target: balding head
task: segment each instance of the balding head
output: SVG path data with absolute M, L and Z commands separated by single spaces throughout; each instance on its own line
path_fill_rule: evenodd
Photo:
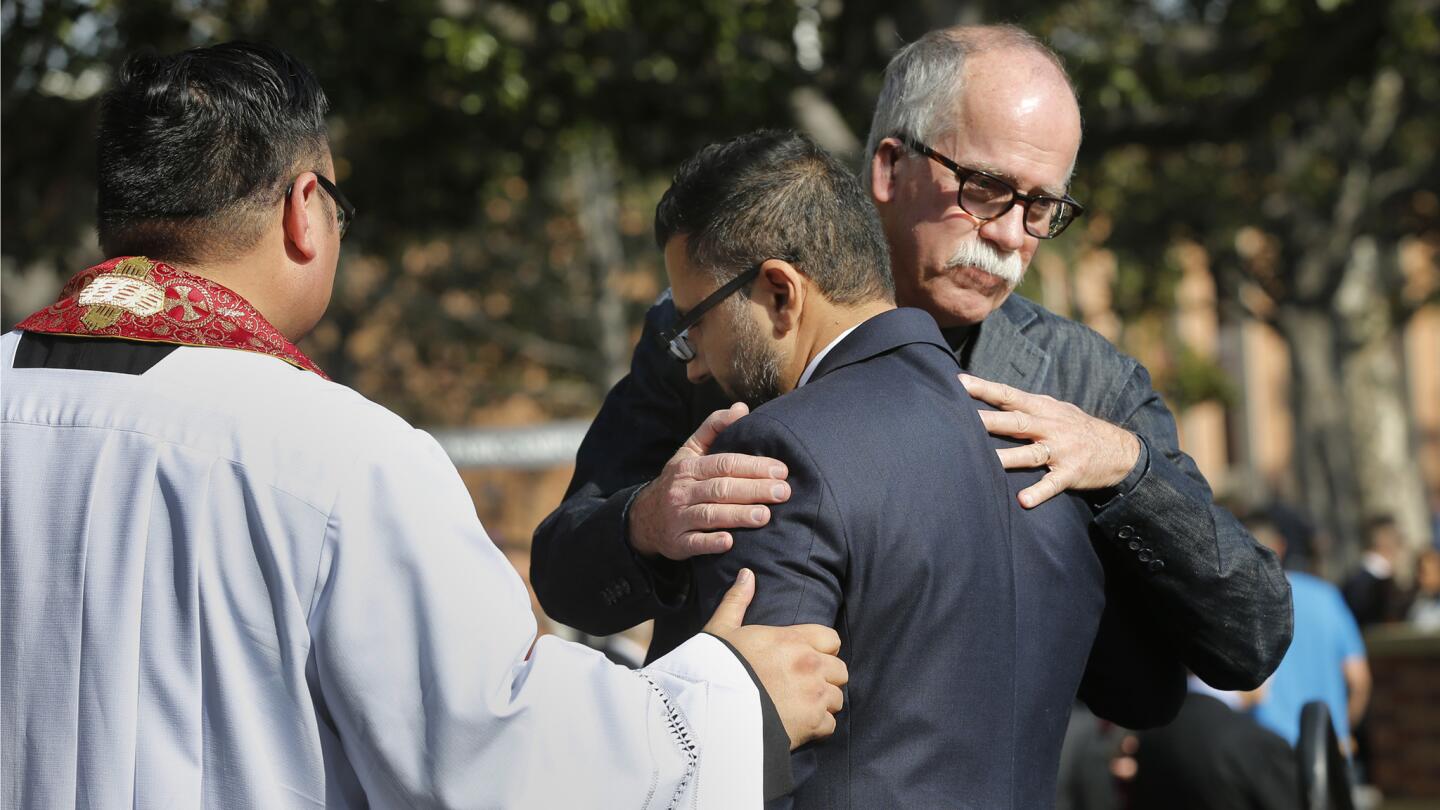
M 1079 108 L 1073 90 L 1057 56 L 1032 36 L 1012 26 L 967 26 L 932 32 L 899 52 L 889 65 L 869 138 L 865 180 L 879 212 L 889 245 L 898 303 L 927 310 L 944 327 L 977 324 L 996 310 L 1020 282 L 1042 237 L 1054 236 L 1057 219 L 1076 208 L 1022 202 L 1039 197 L 1065 200 L 1081 137 Z M 1007 207 L 986 214 L 984 199 L 998 196 Z M 968 208 L 959 204 L 967 186 L 975 204 Z
M 898 51 L 888 64 L 869 133 L 862 176 L 868 187 L 870 180 L 869 166 L 882 139 L 903 134 L 927 143 L 943 139 L 963 123 L 954 113 L 974 94 L 991 95 L 1005 90 L 1029 94 L 1032 110 L 1047 104 L 1072 109 L 1078 152 L 1080 117 L 1076 94 L 1059 56 L 1033 35 L 1013 25 L 970 25 L 934 30 Z

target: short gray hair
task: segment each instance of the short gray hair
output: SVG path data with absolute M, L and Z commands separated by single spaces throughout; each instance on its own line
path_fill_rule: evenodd
M 1074 94 L 1074 88 L 1059 56 L 1039 39 L 1019 27 L 1007 25 L 967 25 L 934 30 L 900 49 L 887 66 L 868 137 L 861 172 L 862 183 L 868 191 L 871 183 L 871 164 L 880 143 L 886 137 L 905 135 L 924 142 L 931 142 L 949 133 L 953 125 L 952 110 L 957 106 L 964 88 L 961 79 L 966 58 L 972 54 L 1005 48 L 1021 48 L 1039 54 L 1055 65 Z

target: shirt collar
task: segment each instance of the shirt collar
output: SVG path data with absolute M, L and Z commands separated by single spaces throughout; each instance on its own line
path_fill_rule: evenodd
M 1379 553 L 1372 551 L 1367 551 L 1362 558 L 1362 565 L 1364 569 L 1377 579 L 1390 579 L 1393 575 L 1393 564 Z
M 805 369 L 796 387 L 802 387 L 808 382 L 823 358 L 837 345 L 855 330 L 861 324 L 857 323 L 842 332 L 813 357 Z

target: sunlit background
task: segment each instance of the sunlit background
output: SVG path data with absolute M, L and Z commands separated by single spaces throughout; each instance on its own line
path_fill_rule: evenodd
M 440 435 L 465 476 L 487 528 L 523 570 L 534 525 L 560 501 L 578 440 L 608 388 L 626 372 L 642 314 L 665 284 L 651 233 L 652 210 L 677 163 L 706 143 L 764 126 L 797 127 L 857 165 L 883 66 L 897 47 L 929 29 L 958 22 L 1015 22 L 1044 38 L 1063 56 L 1080 92 L 1086 131 L 1072 191 L 1090 213 L 1036 257 L 1021 292 L 1098 330 L 1146 364 L 1180 424 L 1183 442 L 1222 499 L 1241 511 L 1282 502 L 1318 528 L 1311 557 L 1322 575 L 1338 580 L 1358 564 L 1369 519 L 1392 516 L 1408 550 L 1397 563 L 1400 583 L 1411 588 L 1415 555 L 1436 541 L 1440 475 L 1440 4 L 1437 0 L 1092 0 L 976 2 L 647 0 L 286 2 L 259 0 L 5 0 L 3 7 L 3 223 L 0 234 L 4 327 L 52 300 L 64 277 L 101 260 L 94 236 L 94 126 L 98 102 L 123 54 L 146 46 L 163 52 L 236 38 L 268 41 L 301 56 L 329 92 L 337 179 L 361 212 L 346 241 L 332 308 L 302 347 L 335 378 Z M 1440 797 L 1440 773 L 1397 778 L 1390 796 Z M 1440 716 L 1430 728 L 1428 762 L 1440 763 Z

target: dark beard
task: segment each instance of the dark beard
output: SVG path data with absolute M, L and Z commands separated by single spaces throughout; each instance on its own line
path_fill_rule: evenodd
M 734 342 L 728 383 L 720 383 L 728 395 L 754 408 L 780 396 L 780 357 L 766 343 L 760 327 L 753 319 L 745 316 L 743 307 L 732 308 L 731 326 Z

